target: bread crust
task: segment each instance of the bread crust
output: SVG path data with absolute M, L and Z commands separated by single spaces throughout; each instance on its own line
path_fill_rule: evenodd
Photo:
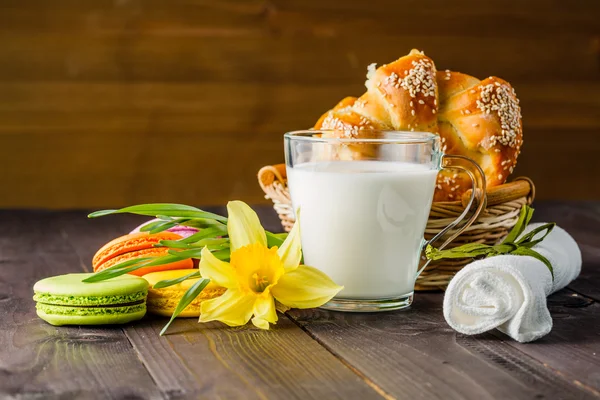
M 514 89 L 508 82 L 494 76 L 481 80 L 469 75 L 447 70 L 438 72 L 433 61 L 418 50 L 412 50 L 409 54 L 393 62 L 375 69 L 374 65 L 370 65 L 366 83 L 367 91 L 358 98 L 348 96 L 321 117 L 313 128 L 327 130 L 322 137 L 347 138 L 369 138 L 377 135 L 377 130 L 423 131 L 436 133 L 440 136 L 444 153 L 467 156 L 477 162 L 485 172 L 488 187 L 496 186 L 505 182 L 516 166 L 523 142 L 521 111 Z M 456 201 L 472 186 L 467 174 L 449 170 L 439 172 L 434 201 Z M 360 145 L 341 146 L 329 156 L 340 159 L 369 159 L 376 156 L 378 150 L 372 145 Z

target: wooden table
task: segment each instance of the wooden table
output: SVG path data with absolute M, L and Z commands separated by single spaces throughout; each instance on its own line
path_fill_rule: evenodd
M 584 267 L 579 280 L 548 299 L 554 320 L 554 330 L 539 342 L 521 345 L 495 331 L 472 337 L 456 334 L 444 321 L 441 309 L 443 293 L 418 293 L 410 310 L 373 314 L 349 314 L 316 310 L 294 311 L 282 317 L 272 331 L 261 331 L 252 327 L 225 328 L 219 323 L 200 324 L 194 319 L 178 319 L 166 337 L 157 336 L 166 319 L 151 316 L 123 327 L 54 327 L 37 318 L 32 298 L 32 284 L 43 277 L 77 271 L 89 271 L 92 254 L 105 242 L 128 231 L 144 219 L 136 216 L 113 216 L 89 221 L 82 212 L 0 211 L 0 398 L 76 399 L 101 398 L 135 399 L 156 398 L 291 399 L 464 399 L 583 399 L 600 398 L 600 203 L 537 203 L 536 221 L 555 221 L 573 234 L 583 251 Z M 273 212 L 264 207 L 259 210 L 266 228 L 277 231 L 278 222 Z M 210 211 L 223 212 L 221 207 Z

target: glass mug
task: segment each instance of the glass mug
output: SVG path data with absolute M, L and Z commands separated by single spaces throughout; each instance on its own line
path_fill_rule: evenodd
M 419 270 L 419 261 L 424 246 L 444 237 L 451 229 L 458 228 L 437 248 L 443 248 L 468 227 L 485 207 L 485 175 L 477 163 L 463 156 L 447 155 L 441 151 L 439 135 L 423 132 L 381 131 L 360 132 L 365 138 L 335 138 L 330 134 L 334 131 L 309 130 L 289 132 L 284 135 L 287 178 L 294 211 L 299 210 L 304 263 L 322 271 L 345 288 L 321 308 L 342 311 L 375 311 L 394 310 L 408 307 L 412 302 L 416 279 L 424 267 Z M 471 198 L 462 215 L 429 241 L 424 241 L 424 233 L 432 202 L 438 171 L 447 168 L 455 168 L 467 173 L 472 182 Z M 477 206 L 473 214 L 465 220 L 474 202 Z

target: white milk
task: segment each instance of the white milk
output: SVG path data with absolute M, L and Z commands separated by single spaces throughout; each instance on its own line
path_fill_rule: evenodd
M 320 269 L 345 288 L 337 297 L 351 299 L 373 299 L 399 297 L 413 292 L 423 235 L 431 205 L 437 172 L 424 165 L 378 161 L 333 161 L 301 164 L 287 170 L 294 209 L 301 208 L 301 233 L 305 264 Z

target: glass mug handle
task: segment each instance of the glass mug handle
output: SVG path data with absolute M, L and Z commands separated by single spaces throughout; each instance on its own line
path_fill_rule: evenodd
M 472 215 L 465 221 L 463 225 L 450 234 L 442 244 L 438 246 L 438 249 L 443 249 L 469 227 L 478 217 L 483 209 L 485 209 L 487 201 L 486 190 L 486 180 L 484 172 L 478 164 L 468 157 L 457 155 L 447 155 L 443 154 L 441 161 L 442 169 L 458 169 L 465 173 L 470 177 L 472 184 L 472 189 L 470 198 L 468 203 L 461 215 L 455 220 L 429 240 L 423 242 L 422 251 L 429 245 L 441 239 L 450 231 L 458 226 L 465 219 L 476 200 L 476 208 Z M 431 260 L 427 260 L 423 266 L 417 273 L 417 278 L 428 265 Z

